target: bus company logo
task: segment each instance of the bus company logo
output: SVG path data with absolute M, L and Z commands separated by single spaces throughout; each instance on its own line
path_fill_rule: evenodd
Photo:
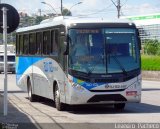
M 108 83 L 107 85 L 106 83 L 105 88 L 108 89 L 109 87 Z
M 86 86 L 89 87 L 97 87 L 98 85 L 98 83 L 86 83 Z
M 51 62 L 44 62 L 44 71 L 47 72 L 51 72 L 58 71 L 58 67 L 53 66 L 53 63 Z

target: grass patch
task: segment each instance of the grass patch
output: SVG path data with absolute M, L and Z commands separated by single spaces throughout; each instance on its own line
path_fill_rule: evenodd
M 160 71 L 160 56 L 155 56 L 143 55 L 141 56 L 142 66 L 142 70 L 155 71 Z

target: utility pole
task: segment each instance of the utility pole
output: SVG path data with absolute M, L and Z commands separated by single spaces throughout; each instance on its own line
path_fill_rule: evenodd
M 120 0 L 117 0 L 117 6 L 118 18 L 120 18 L 120 16 L 121 4 Z
M 42 14 L 42 10 L 40 9 L 38 9 L 39 16 L 43 15 Z
M 8 81 L 7 77 L 8 79 L 7 74 L 7 10 L 9 10 L 5 7 L 2 8 L 3 14 L 3 43 L 5 48 L 4 55 L 4 115 L 5 117 L 8 113 L 8 108 L 7 97 L 8 99 L 7 92 L 7 81 L 8 83 L 7 79 Z
M 119 0 L 117 0 L 117 4 L 112 0 L 111 0 L 113 4 L 114 4 L 117 9 L 117 17 L 120 18 L 121 5 L 121 1 Z
M 61 14 L 62 16 L 63 8 L 63 4 L 62 0 L 61 1 Z

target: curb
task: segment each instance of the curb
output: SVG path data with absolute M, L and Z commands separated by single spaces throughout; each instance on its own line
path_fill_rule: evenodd
M 142 71 L 142 80 L 149 80 L 156 81 L 160 81 L 160 71 Z

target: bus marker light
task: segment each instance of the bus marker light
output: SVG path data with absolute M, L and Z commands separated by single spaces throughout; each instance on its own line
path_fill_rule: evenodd
M 137 96 L 137 91 L 126 91 L 126 96 Z

